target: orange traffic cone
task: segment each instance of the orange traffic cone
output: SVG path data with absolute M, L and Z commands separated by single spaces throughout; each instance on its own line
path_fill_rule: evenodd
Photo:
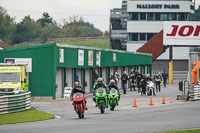
M 152 97 L 150 97 L 150 105 L 153 105 Z
M 165 96 L 163 96 L 163 100 L 162 104 L 166 104 L 165 100 Z
M 134 102 L 133 107 L 137 107 L 136 102 L 136 98 L 134 98 Z
M 170 103 L 174 102 L 173 101 L 171 96 L 170 99 Z

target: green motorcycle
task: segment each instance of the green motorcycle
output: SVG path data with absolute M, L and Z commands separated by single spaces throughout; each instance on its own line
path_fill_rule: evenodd
M 118 104 L 119 96 L 118 92 L 115 88 L 111 88 L 109 95 L 109 106 L 111 111 L 114 111 L 114 109 Z
M 101 113 L 104 113 L 105 112 L 105 108 L 108 107 L 108 101 L 107 96 L 106 89 L 102 87 L 99 87 L 96 91 L 96 105 L 100 110 Z

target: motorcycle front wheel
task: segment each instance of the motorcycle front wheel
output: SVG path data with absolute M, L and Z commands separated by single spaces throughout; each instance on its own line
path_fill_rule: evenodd
M 77 106 L 77 111 L 79 119 L 83 118 L 82 117 L 81 106 Z
M 105 112 L 105 102 L 100 102 L 99 104 L 100 108 L 100 112 L 103 113 Z
M 110 109 L 112 111 L 114 111 L 115 105 L 115 101 L 116 100 L 112 99 Z

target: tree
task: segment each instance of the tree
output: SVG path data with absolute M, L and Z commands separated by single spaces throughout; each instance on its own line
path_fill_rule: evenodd
M 13 36 L 14 29 L 15 31 L 15 26 L 14 19 L 9 16 L 6 11 L 6 10 L 1 7 L 0 8 L 0 40 L 2 40 L 8 43 L 11 43 L 12 40 L 14 35 Z
M 84 22 L 84 19 L 82 17 L 76 16 L 74 16 L 69 18 L 69 22 L 68 23 L 65 19 L 64 24 L 62 28 L 62 33 L 63 33 L 65 37 L 86 37 L 101 36 L 104 34 L 99 30 L 94 27 L 93 24 L 88 23 L 90 22 Z
M 104 34 L 104 36 L 109 36 L 109 32 L 107 31 L 105 31 Z
M 29 15 L 24 17 L 21 22 L 17 23 L 15 23 L 13 18 L 12 18 L 7 14 L 6 10 L 1 7 L 0 8 L 0 39 L 6 42 L 14 44 L 26 42 L 46 42 L 48 38 L 56 38 L 81 37 L 85 37 L 102 36 L 103 34 L 99 29 L 95 28 L 93 24 L 84 21 L 83 17 L 77 16 L 73 16 L 66 20 L 62 26 L 59 26 L 47 12 L 42 13 L 42 18 L 39 19 L 35 21 Z
M 15 35 L 13 39 L 13 43 L 17 43 L 28 42 L 33 40 L 39 37 L 40 29 L 39 25 L 37 25 L 33 19 L 30 19 L 32 18 L 28 15 L 29 16 L 25 16 L 23 20 L 20 23 L 16 24 L 16 29 L 14 33 Z
M 44 27 L 46 25 L 52 24 L 53 22 L 53 18 L 49 16 L 50 15 L 46 12 L 44 12 L 42 18 L 37 21 Z

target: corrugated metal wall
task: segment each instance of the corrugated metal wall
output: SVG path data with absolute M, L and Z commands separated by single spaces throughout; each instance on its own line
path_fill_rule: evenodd
M 115 51 L 117 52 L 111 51 L 101 50 L 101 67 L 118 66 L 126 66 L 143 65 L 147 65 L 147 64 L 151 65 L 152 63 L 152 57 L 151 55 L 135 53 L 121 52 Z M 88 51 L 87 49 L 79 48 L 72 48 L 64 47 L 64 44 L 63 47 L 57 47 L 56 52 L 57 50 L 57 52 L 59 58 L 59 49 L 64 49 L 64 63 L 60 63 L 58 58 L 57 61 L 57 67 L 64 67 L 81 68 L 92 68 L 96 67 L 96 51 L 99 51 L 97 50 L 92 50 L 93 52 L 93 66 L 88 66 Z M 79 49 L 83 49 L 84 51 L 84 66 L 78 66 L 78 51 Z M 116 54 L 116 62 L 114 61 L 113 60 L 113 54 Z
M 62 46 L 55 44 L 50 44 L 46 45 L 40 45 L 10 49 L 0 51 L 0 62 L 4 62 L 4 58 L 32 58 L 32 71 L 30 74 L 30 86 L 29 88 L 32 96 L 49 96 L 55 98 L 56 91 L 55 87 L 56 79 L 56 68 L 72 68 L 72 74 L 74 74 L 76 69 L 73 68 L 85 68 L 90 69 L 89 79 L 92 81 L 93 77 L 92 76 L 93 68 L 96 68 L 96 52 L 101 51 L 101 67 L 106 67 L 106 72 L 109 77 L 107 78 L 109 79 L 111 70 L 109 68 L 111 65 L 114 69 L 115 66 L 127 66 L 148 65 L 152 65 L 151 55 L 147 54 L 131 53 L 126 52 L 109 50 L 98 49 L 94 49 L 88 48 L 93 51 L 93 66 L 88 66 L 88 50 L 86 47 L 82 48 L 77 48 Z M 78 49 L 84 49 L 84 66 L 78 66 Z M 64 49 L 64 63 L 60 63 L 60 53 L 59 49 Z M 113 53 L 116 54 L 116 63 L 113 59 Z M 89 90 L 92 83 L 88 82 Z M 70 81 L 67 76 L 67 81 Z M 66 71 L 66 75 L 69 76 L 68 74 Z M 73 83 L 73 78 L 72 80 Z
M 0 51 L 0 62 L 4 62 L 4 58 L 32 58 L 32 71 L 29 75 L 30 78 L 29 83 L 29 90 L 31 91 L 31 95 L 34 96 L 53 96 L 53 90 L 52 86 L 55 86 L 55 80 L 53 76 L 53 70 L 54 72 L 53 65 L 51 65 L 55 62 L 53 61 L 54 53 L 54 49 L 55 45 L 44 45 L 46 46 L 35 47 L 17 48 L 13 50 L 8 49 L 6 50 Z

